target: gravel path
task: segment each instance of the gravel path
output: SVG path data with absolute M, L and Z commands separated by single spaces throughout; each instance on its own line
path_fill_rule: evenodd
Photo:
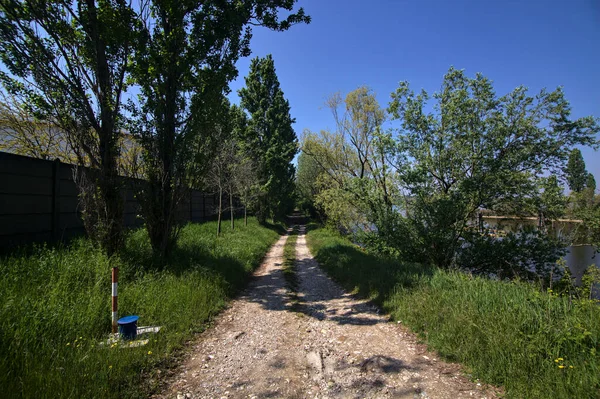
M 373 306 L 346 293 L 323 273 L 307 248 L 302 226 L 296 245 L 296 272 L 298 280 L 297 304 L 292 304 L 282 271 L 283 248 L 288 236 L 283 236 L 271 249 L 246 290 L 217 320 L 214 326 L 201 335 L 188 356 L 170 380 L 160 398 L 415 398 L 496 398 L 494 391 L 472 382 L 462 375 L 459 366 L 438 360 L 436 355 L 427 351 L 405 327 L 391 322 Z

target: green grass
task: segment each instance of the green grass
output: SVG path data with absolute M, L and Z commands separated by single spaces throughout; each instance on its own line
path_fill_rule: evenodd
M 295 271 L 296 250 L 297 234 L 298 234 L 297 227 L 294 227 L 284 246 L 283 255 L 284 259 L 282 267 L 283 273 L 287 283 L 288 287 L 292 292 L 293 295 L 297 290 L 298 288 L 298 280 Z
M 241 222 L 233 233 L 226 226 L 221 237 L 215 238 L 216 226 L 214 222 L 187 225 L 182 231 L 175 250 L 165 266 L 154 262 L 145 230 L 134 231 L 128 236 L 125 248 L 119 256 L 109 260 L 86 239 L 77 240 L 67 248 L 39 248 L 0 259 L 0 383 L 3 397 L 44 398 L 125 398 L 146 397 L 156 388 L 158 370 L 171 364 L 185 343 L 195 333 L 203 330 L 212 317 L 226 305 L 228 299 L 244 286 L 250 273 L 259 263 L 270 246 L 278 237 L 277 229 L 262 227 L 252 218 L 246 228 Z M 138 325 L 152 325 L 164 327 L 159 333 L 152 336 L 149 344 L 140 348 L 102 347 L 97 344 L 106 339 L 110 330 L 110 304 L 111 292 L 110 269 L 113 264 L 120 267 L 119 290 L 119 312 L 121 316 L 135 314 L 141 316 Z
M 392 315 L 394 320 L 400 320 L 420 335 L 430 348 L 437 350 L 446 359 L 463 363 L 473 378 L 504 387 L 507 397 L 522 398 L 600 398 L 600 306 L 589 301 L 570 302 L 568 298 L 540 292 L 534 286 L 520 282 L 502 282 L 469 276 L 459 272 L 445 271 L 369 254 L 336 234 L 323 229 L 317 229 L 309 232 L 307 239 L 310 249 L 327 272 L 347 289 L 372 299 Z

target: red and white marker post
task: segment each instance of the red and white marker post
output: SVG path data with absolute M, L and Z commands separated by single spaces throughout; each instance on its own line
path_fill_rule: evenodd
M 118 307 L 117 306 L 117 295 L 118 273 L 118 267 L 113 267 L 112 270 L 112 332 L 113 334 L 117 333 L 118 329 L 117 320 L 118 320 L 117 311 Z

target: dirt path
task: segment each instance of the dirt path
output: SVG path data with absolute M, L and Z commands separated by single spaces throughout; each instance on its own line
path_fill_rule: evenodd
M 282 237 L 271 249 L 246 291 L 221 314 L 213 327 L 203 334 L 160 398 L 420 398 L 471 398 L 495 397 L 494 392 L 470 381 L 461 375 L 459 366 L 439 361 L 435 354 L 427 352 L 403 326 L 390 322 L 372 306 L 345 293 L 322 272 L 308 250 L 302 229 L 296 247 L 296 271 L 299 283 L 297 297 L 300 304 L 292 305 L 282 271 L 283 248 L 288 236 Z

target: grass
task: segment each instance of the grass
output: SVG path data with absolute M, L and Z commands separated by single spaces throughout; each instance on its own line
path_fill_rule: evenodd
M 520 282 L 503 282 L 474 277 L 458 272 L 440 270 L 378 256 L 364 251 L 334 233 L 319 228 L 308 232 L 308 245 L 318 261 L 328 273 L 348 290 L 352 290 L 359 296 L 370 298 L 389 312 L 394 320 L 400 320 L 417 334 L 433 349 L 448 360 L 462 362 L 472 377 L 488 383 L 503 386 L 507 397 L 522 398 L 600 398 L 600 306 L 590 301 L 570 301 L 551 292 L 541 292 L 534 286 Z
M 131 232 L 120 256 L 109 260 L 86 239 L 77 240 L 66 248 L 38 247 L 31 251 L 14 254 L 0 259 L 0 295 L 2 302 L 0 309 L 0 382 L 3 397 L 44 398 L 126 398 L 147 397 L 157 386 L 159 369 L 170 365 L 174 356 L 195 333 L 203 330 L 209 321 L 246 282 L 251 272 L 259 263 L 270 246 L 278 237 L 277 228 L 264 228 L 251 218 L 248 227 L 238 222 L 235 232 L 225 228 L 221 237 L 215 238 L 216 226 L 214 222 L 187 225 L 181 232 L 177 247 L 165 266 L 160 267 L 154 261 L 145 229 Z M 119 315 L 135 314 L 140 316 L 139 325 L 163 326 L 162 330 L 153 336 L 148 345 L 137 348 L 123 348 L 119 346 L 100 346 L 98 342 L 105 341 L 110 331 L 110 268 L 113 264 L 120 267 L 119 290 Z
M 298 233 L 297 227 L 294 227 L 291 232 L 288 238 L 284 247 L 283 254 L 284 262 L 283 260 L 282 270 L 287 283 L 288 287 L 292 293 L 297 292 L 298 288 L 298 281 L 297 276 L 295 272 L 296 250 L 297 235 Z

